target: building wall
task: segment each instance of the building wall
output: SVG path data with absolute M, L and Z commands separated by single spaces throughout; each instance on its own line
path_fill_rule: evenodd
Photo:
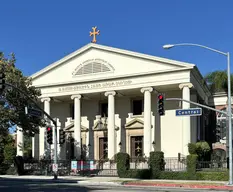
M 156 93 L 152 93 L 151 99 L 152 115 L 156 117 L 152 119 L 152 125 L 155 125 L 152 131 L 152 135 L 155 131 L 156 150 L 160 150 L 164 151 L 166 157 L 177 157 L 178 153 L 183 153 L 183 145 L 182 143 L 183 139 L 183 135 L 182 133 L 185 128 L 182 123 L 182 117 L 175 117 L 175 110 L 181 108 L 181 102 L 177 101 L 165 101 L 165 116 L 158 117 L 157 112 L 157 98 Z M 126 142 L 126 139 L 129 135 L 143 135 L 143 128 L 134 130 L 125 130 L 126 118 L 128 118 L 128 113 L 132 113 L 132 99 L 136 97 L 130 97 L 126 96 L 120 97 L 116 96 L 115 105 L 115 113 L 118 114 L 121 119 L 121 137 L 125 139 L 122 139 L 122 151 L 130 152 L 130 145 L 129 138 Z M 93 149 L 96 148 L 94 140 L 94 136 L 99 137 L 101 133 L 95 132 L 95 134 L 92 130 L 96 116 L 100 114 L 100 102 L 107 102 L 107 100 L 103 101 L 82 99 L 81 106 L 82 104 L 82 116 L 87 116 L 89 121 L 89 134 L 88 132 L 90 138 L 89 141 Z M 67 117 L 71 117 L 71 105 L 73 102 L 71 99 L 69 102 L 59 103 L 51 102 L 51 113 L 53 117 L 58 117 L 62 125 L 62 129 L 64 127 Z M 197 117 L 191 117 L 191 141 L 196 143 L 197 137 Z M 165 98 L 182 98 L 182 91 L 178 89 L 165 92 Z M 191 94 L 191 100 L 196 101 L 196 93 Z M 143 94 L 139 93 L 137 97 L 143 99 Z M 95 151 L 95 156 L 98 156 L 98 151 Z

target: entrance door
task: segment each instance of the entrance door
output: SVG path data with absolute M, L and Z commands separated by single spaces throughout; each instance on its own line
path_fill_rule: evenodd
M 99 159 L 103 160 L 101 159 L 107 159 L 108 157 L 108 138 L 106 137 L 102 137 L 104 138 L 99 138 Z
M 132 136 L 131 139 L 131 157 L 134 158 L 143 157 L 143 136 Z

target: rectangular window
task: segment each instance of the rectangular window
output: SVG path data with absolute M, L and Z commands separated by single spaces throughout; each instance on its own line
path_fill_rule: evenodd
M 108 117 L 108 103 L 101 103 L 100 106 L 100 111 L 101 117 Z
M 143 100 L 141 99 L 136 99 L 138 100 L 133 100 L 132 103 L 132 109 L 133 115 L 141 115 L 143 111 Z

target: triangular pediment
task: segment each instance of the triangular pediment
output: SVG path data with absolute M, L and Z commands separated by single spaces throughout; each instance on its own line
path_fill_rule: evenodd
M 48 66 L 43 69 L 32 75 L 32 81 L 34 86 L 42 87 L 58 85 L 64 85 L 74 83 L 81 83 L 99 80 L 113 79 L 117 77 L 124 76 L 131 76 L 146 75 L 156 73 L 164 73 L 171 72 L 179 70 L 192 69 L 195 65 L 191 64 L 167 59 L 139 53 L 111 47 L 90 43 L 76 51 L 57 61 Z
M 141 120 L 136 118 L 132 120 L 125 124 L 125 128 L 128 129 L 132 129 L 143 128 L 144 126 L 144 122 Z
M 108 127 L 107 122 L 105 123 L 100 122 L 102 121 L 98 121 L 94 124 L 93 129 L 94 130 L 96 131 L 107 130 L 107 125 Z M 118 130 L 119 128 L 119 127 L 115 125 L 115 130 Z
M 66 132 L 74 132 L 74 123 L 71 123 L 71 124 L 65 127 L 64 130 Z M 88 128 L 84 126 L 81 125 L 81 131 L 84 132 L 88 131 Z

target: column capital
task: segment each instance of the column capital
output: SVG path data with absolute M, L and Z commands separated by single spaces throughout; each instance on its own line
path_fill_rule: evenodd
M 82 95 L 78 95 L 80 94 L 76 95 L 72 95 L 71 98 L 72 100 L 76 98 L 81 99 L 82 97 Z
M 114 97 L 116 94 L 116 92 L 114 91 L 107 91 L 106 93 L 105 91 L 105 96 L 113 95 Z
M 182 89 L 185 87 L 192 88 L 194 87 L 192 83 L 183 83 L 179 85 L 179 88 Z
M 145 88 L 141 88 L 141 92 L 144 93 L 146 91 L 152 92 L 153 90 L 153 88 L 151 87 L 143 87 Z
M 43 98 L 41 98 L 41 102 L 47 101 L 50 102 L 51 100 L 51 98 L 47 97 Z

